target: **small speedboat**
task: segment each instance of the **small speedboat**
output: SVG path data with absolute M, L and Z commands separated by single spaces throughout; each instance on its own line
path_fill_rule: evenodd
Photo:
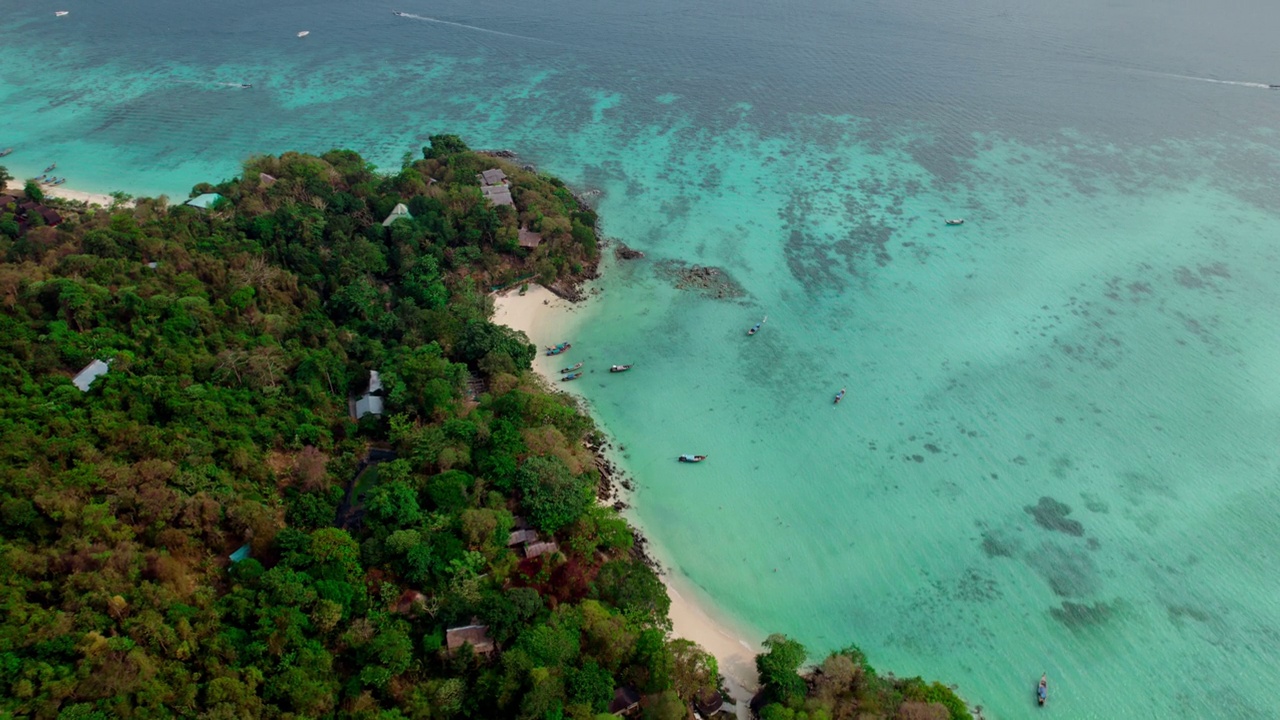
M 55 11 L 55 16 L 57 17 L 61 17 L 65 16 L 69 14 L 69 11 Z
M 0 157 L 7 156 L 13 152 L 13 148 L 6 148 L 0 151 Z
M 561 374 L 570 373 L 580 369 L 583 365 L 583 362 L 579 362 L 574 365 L 560 370 Z
M 56 169 L 56 162 L 54 163 L 44 169 L 43 174 L 47 174 L 55 169 Z
M 392 11 L 395 16 L 401 17 L 405 16 L 405 13 L 400 11 Z
M 948 219 L 944 221 L 946 225 L 954 226 L 963 225 L 965 221 L 962 217 L 957 219 Z
M 767 314 L 761 321 L 749 329 L 747 333 L 748 336 L 751 336 L 759 332 L 765 322 L 767 322 Z
M 1280 84 L 1270 84 L 1268 85 L 1269 89 L 1280 89 Z
M 696 463 L 704 461 L 707 457 L 706 455 L 698 455 L 686 454 L 678 457 L 678 461 L 684 463 Z
M 297 37 L 302 38 L 307 36 L 311 33 L 308 31 L 304 30 L 297 33 Z
M 242 83 L 241 82 L 240 87 L 244 89 L 252 88 L 252 84 L 246 83 Z
M 610 369 L 610 373 L 619 373 L 624 372 L 631 369 L 632 365 L 628 364 L 629 365 L 612 365 Z
M 1037 690 L 1037 700 L 1039 705 L 1041 706 L 1045 705 L 1047 698 L 1047 674 L 1043 674 L 1039 682 Z
M 560 379 L 565 382 L 578 379 L 582 376 L 582 372 L 575 372 L 564 376 Z
M 846 393 L 846 388 L 842 388 L 836 395 L 834 399 L 834 404 L 838 404 L 842 400 Z

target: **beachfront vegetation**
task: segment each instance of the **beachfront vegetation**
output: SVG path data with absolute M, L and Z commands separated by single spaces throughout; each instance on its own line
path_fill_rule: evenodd
M 0 166 L 0 193 L 6 190 L 9 181 L 14 180 L 14 178 L 5 166 Z
M 852 646 L 830 654 L 822 663 L 801 674 L 807 652 L 802 644 L 783 635 L 772 635 L 763 643 L 766 651 L 755 658 L 762 688 L 759 716 L 762 720 L 836 720 L 856 718 L 870 720 L 879 718 L 902 720 L 972 720 L 972 716 L 964 702 L 949 688 L 937 682 L 927 683 L 919 677 L 904 679 L 878 675 L 859 648 Z
M 551 244 L 528 256 L 511 244 L 518 212 L 484 203 L 473 174 L 495 162 L 453 144 L 391 176 L 380 175 L 354 152 L 254 158 L 239 179 L 204 188 L 227 198 L 210 211 L 140 199 L 135 208 L 73 214 L 59 227 L 35 227 L 18 239 L 0 239 L 0 407 L 0 714 L 45 717 L 163 716 L 240 717 L 591 717 L 605 709 L 618 685 L 686 700 L 717 683 L 713 660 L 692 645 L 668 637 L 668 598 L 654 571 L 634 553 L 632 531 L 614 512 L 593 503 L 600 476 L 584 443 L 594 426 L 569 400 L 542 391 L 528 371 L 535 349 L 522 334 L 491 324 L 487 289 L 530 263 L 546 263 L 553 280 L 563 280 L 590 256 L 572 235 L 580 211 L 558 184 L 512 167 L 519 215 L 536 212 Z M 380 371 L 387 412 L 353 420 L 347 402 L 367 390 L 371 369 Z M 82 393 L 70 376 L 98 358 L 110 368 Z M 547 553 L 526 553 L 508 537 L 526 521 Z M 414 217 L 382 225 L 396 203 L 407 203 Z M 485 625 L 453 643 L 450 628 Z

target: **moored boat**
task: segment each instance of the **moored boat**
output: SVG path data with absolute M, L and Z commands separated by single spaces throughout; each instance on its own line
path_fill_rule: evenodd
M 631 369 L 632 365 L 628 364 L 629 365 L 612 365 L 610 369 L 610 373 L 617 373 L 624 372 Z
M 707 457 L 706 455 L 700 455 L 686 454 L 678 457 L 678 461 L 684 463 L 696 463 L 704 461 Z
M 7 156 L 13 152 L 13 148 L 6 148 L 0 151 L 0 157 Z
M 953 226 L 963 225 L 966 220 L 959 218 L 957 219 L 949 219 L 945 220 L 945 224 Z
M 761 321 L 749 329 L 747 333 L 748 336 L 751 336 L 759 332 L 765 322 L 767 322 L 767 314 Z
M 311 33 L 308 31 L 304 30 L 297 33 L 297 37 L 302 38 L 307 36 Z
M 553 347 L 548 347 L 546 351 L 546 356 L 552 356 L 561 354 L 571 348 L 571 343 L 565 342 Z
M 578 370 L 583 366 L 583 362 L 579 362 L 574 365 L 560 370 L 561 374 L 569 373 Z
M 842 388 L 836 395 L 834 399 L 834 404 L 838 404 L 842 400 L 846 393 L 846 388 Z
M 1037 695 L 1038 705 L 1044 706 L 1047 700 L 1047 673 L 1042 675 L 1042 677 L 1039 682 L 1037 690 Z
M 570 381 L 578 379 L 582 376 L 582 372 L 575 372 L 564 376 L 560 379 L 563 381 Z
M 66 182 L 66 178 L 60 178 L 50 184 L 55 185 L 60 185 L 65 183 Z
M 65 16 L 69 14 L 69 11 L 55 11 L 55 16 L 57 17 L 61 17 Z
M 43 173 L 47 175 L 47 174 L 55 169 L 57 165 L 55 162 L 43 170 Z

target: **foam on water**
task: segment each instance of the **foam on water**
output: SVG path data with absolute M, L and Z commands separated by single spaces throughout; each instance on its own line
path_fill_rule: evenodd
M 1271 46 L 1263 20 L 1227 36 L 1212 18 L 1162 16 L 1149 27 L 1150 47 L 1115 35 L 1130 11 L 1092 2 L 1090 11 L 1009 3 L 836 3 L 581 4 L 560 0 L 523 8 L 446 1 L 430 12 L 486 32 L 415 22 L 335 2 L 262 8 L 237 0 L 222 14 L 152 2 L 133 12 L 87 5 L 59 25 L 19 10 L 0 53 L 1 142 L 15 175 L 33 175 L 54 159 L 75 188 L 182 194 L 194 182 L 231 176 L 248 153 L 354 147 L 386 167 L 439 131 L 462 132 L 475 147 L 509 147 L 580 187 L 599 189 L 604 230 L 649 255 L 611 267 L 600 301 L 577 316 L 572 356 L 590 371 L 575 385 L 614 436 L 639 484 L 635 512 L 665 558 L 744 627 L 794 634 L 816 654 L 857 641 L 879 666 L 953 681 L 991 717 L 1025 717 L 1041 671 L 1051 674 L 1051 711 L 1070 718 L 1266 717 L 1278 677 L 1280 406 L 1280 277 L 1274 95 L 1211 82 L 1151 82 L 1150 76 L 1200 61 L 1221 63 L 1186 75 L 1247 78 Z M 673 287 L 672 261 L 722 267 L 746 293 L 720 300 Z M 699 466 L 674 462 L 687 451 L 711 455 Z M 212 83 L 235 80 L 254 84 L 238 93 Z M 292 36 L 303 20 L 314 32 L 305 44 Z M 564 43 L 510 42 L 494 32 Z M 754 338 L 744 333 L 766 313 L 770 320 Z M 609 375 L 612 363 L 635 363 L 630 373 Z

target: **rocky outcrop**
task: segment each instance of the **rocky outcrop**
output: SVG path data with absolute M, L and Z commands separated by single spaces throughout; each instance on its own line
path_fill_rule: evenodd
M 746 296 L 745 289 L 724 270 L 717 267 L 692 265 L 676 260 L 667 260 L 656 263 L 657 273 L 673 282 L 678 289 L 695 291 L 714 299 L 736 299 Z

